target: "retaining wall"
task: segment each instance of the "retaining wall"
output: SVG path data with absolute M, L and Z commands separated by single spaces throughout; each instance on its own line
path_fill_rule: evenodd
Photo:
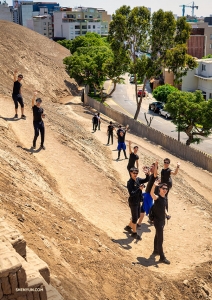
M 157 130 L 139 122 L 119 112 L 118 112 L 111 108 L 107 107 L 101 103 L 91 98 L 85 93 L 84 102 L 85 105 L 88 105 L 96 109 L 97 111 L 102 113 L 119 123 L 125 125 L 129 124 L 131 132 L 141 137 L 146 138 L 151 141 L 163 147 L 168 151 L 177 156 L 185 160 L 187 160 L 193 163 L 197 166 L 209 171 L 212 172 L 212 156 L 205 153 L 196 149 L 190 147 L 178 141 L 173 138 L 168 136 Z

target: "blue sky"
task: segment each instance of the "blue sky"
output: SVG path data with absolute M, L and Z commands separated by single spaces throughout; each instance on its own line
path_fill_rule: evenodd
M 102 8 L 108 11 L 109 14 L 111 14 L 122 5 L 130 5 L 132 8 L 136 6 L 145 6 L 151 8 L 152 12 L 156 11 L 161 8 L 166 11 L 171 11 L 175 14 L 182 15 L 182 8 L 178 6 L 183 4 L 188 5 L 192 5 L 192 2 L 181 0 L 174 0 L 176 1 L 168 0 L 139 0 L 111 0 L 74 0 L 70 1 L 66 0 L 59 0 L 60 6 L 68 6 L 72 7 L 79 6 L 86 6 Z M 194 2 L 195 6 L 199 6 L 198 10 L 195 9 L 195 14 L 198 16 L 207 16 L 212 15 L 212 0 L 199 0 Z M 185 13 L 191 15 L 191 8 L 187 7 Z
M 182 8 L 178 6 L 183 4 L 188 5 L 192 5 L 192 2 L 188 2 L 183 0 L 151 0 L 153 1 L 147 0 L 108 0 L 71 0 L 73 1 L 65 0 L 52 0 L 52 2 L 56 2 L 63 6 L 71 7 L 82 6 L 87 6 L 91 7 L 102 8 L 106 10 L 110 14 L 114 13 L 116 9 L 123 5 L 130 5 L 132 8 L 136 6 L 143 6 L 150 7 L 152 12 L 156 11 L 161 8 L 166 11 L 171 11 L 175 14 L 182 16 Z M 194 2 L 195 6 L 198 6 L 198 10 L 195 9 L 195 15 L 200 17 L 201 16 L 208 16 L 212 15 L 212 0 L 196 0 Z M 191 15 L 191 8 L 187 7 L 184 13 Z M 12 6 L 12 0 L 7 0 L 8 4 Z M 38 2 L 38 0 L 34 0 L 34 2 Z M 47 0 L 42 0 L 47 2 Z

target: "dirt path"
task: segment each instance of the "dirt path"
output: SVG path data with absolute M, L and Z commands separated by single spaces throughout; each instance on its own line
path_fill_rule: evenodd
M 207 200 L 210 201 L 211 187 L 207 187 L 207 183 L 212 182 L 212 175 L 183 161 L 179 174 L 174 180 L 174 186 L 170 194 L 170 213 L 172 217 L 165 229 L 165 237 L 164 248 L 166 256 L 171 262 L 171 267 L 159 264 L 150 256 L 152 252 L 154 233 L 154 227 L 149 225 L 146 216 L 139 232 L 143 240 L 137 242 L 122 230 L 129 220 L 130 213 L 126 202 L 128 198 L 122 199 L 119 195 L 117 189 L 112 190 L 108 189 L 108 183 L 114 180 L 110 175 L 110 168 L 118 172 L 117 178 L 124 187 L 129 177 L 126 168 L 127 160 L 117 162 L 116 141 L 113 146 L 106 147 L 106 130 L 109 120 L 104 116 L 100 131 L 95 132 L 96 144 L 96 153 L 90 153 L 90 159 L 85 160 L 83 156 L 70 145 L 67 148 L 67 142 L 59 137 L 53 122 L 48 121 L 48 110 L 46 110 L 47 116 L 45 123 L 46 130 L 45 151 L 34 151 L 30 148 L 33 136 L 32 115 L 30 110 L 26 109 L 27 119 L 15 121 L 9 118 L 14 114 L 12 105 L 5 109 L 3 99 L 0 99 L 0 114 L 6 118 L 19 140 L 19 143 L 23 150 L 32 153 L 37 161 L 46 169 L 57 182 L 60 193 L 78 211 L 90 222 L 108 234 L 114 242 L 119 244 L 128 256 L 130 255 L 133 263 L 139 263 L 154 271 L 173 275 L 207 261 L 211 258 L 210 249 L 212 233 L 212 228 L 210 216 L 206 209 L 207 205 Z M 166 152 L 158 146 L 154 145 L 147 141 L 127 133 L 127 140 L 131 140 L 139 146 L 140 166 L 149 165 L 157 159 L 161 163 L 164 157 L 170 157 L 174 168 L 178 159 Z M 78 98 L 72 98 L 70 105 L 59 106 L 55 105 L 55 109 L 62 115 L 67 116 L 71 119 L 81 123 L 88 135 L 91 135 L 91 116 L 88 111 L 81 106 Z M 111 155 L 112 165 L 107 167 L 107 161 L 104 155 L 98 154 L 98 149 L 102 143 L 105 148 L 105 156 Z M 95 154 L 99 163 L 95 169 L 90 167 L 91 160 Z M 108 172 L 108 181 L 103 181 L 102 167 Z M 84 145 L 84 151 L 90 151 L 88 146 Z M 70 102 L 69 98 L 63 101 Z M 83 143 L 78 146 L 83 147 Z

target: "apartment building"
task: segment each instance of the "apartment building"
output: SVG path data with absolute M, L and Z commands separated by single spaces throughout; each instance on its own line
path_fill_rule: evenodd
M 0 20 L 13 21 L 13 15 L 12 8 L 8 6 L 8 3 L 7 5 L 6 1 L 1 2 L 0 0 Z
M 52 16 L 49 14 L 43 14 L 41 13 L 40 15 L 36 16 L 33 17 L 33 25 L 34 31 L 35 31 L 49 38 L 53 38 L 53 27 Z
M 212 59 L 210 58 L 208 59 L 201 59 L 197 60 L 198 64 L 197 68 L 193 70 L 189 70 L 186 76 L 183 77 L 182 84 L 182 91 L 186 91 L 193 92 L 196 90 L 201 90 L 203 95 L 206 100 L 211 99 L 212 99 Z
M 109 24 L 111 20 L 111 16 L 107 14 L 107 12 L 102 9 L 87 7 L 79 7 L 77 8 L 63 8 L 59 11 L 54 12 L 54 37 L 58 37 L 65 38 L 71 40 L 80 35 L 84 35 L 88 32 L 94 32 L 103 36 L 108 36 Z
M 192 29 L 190 37 L 187 43 L 188 49 L 188 54 L 200 59 L 204 56 L 209 55 L 207 54 L 212 54 L 212 16 L 208 17 L 206 17 L 202 19 L 188 19 L 188 21 L 191 25 Z

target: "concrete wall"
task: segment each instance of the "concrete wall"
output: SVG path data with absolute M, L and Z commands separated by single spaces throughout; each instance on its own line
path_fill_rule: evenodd
M 133 119 L 129 117 L 110 108 L 105 106 L 101 103 L 87 96 L 85 91 L 84 104 L 88 105 L 94 108 L 98 111 L 106 115 L 120 124 L 125 125 L 129 125 L 132 133 L 133 133 L 143 138 L 146 138 L 151 141 L 163 147 L 168 151 L 177 156 L 185 160 L 187 160 L 193 163 L 197 166 L 212 172 L 212 156 L 206 154 L 200 151 L 190 147 L 164 134 Z

